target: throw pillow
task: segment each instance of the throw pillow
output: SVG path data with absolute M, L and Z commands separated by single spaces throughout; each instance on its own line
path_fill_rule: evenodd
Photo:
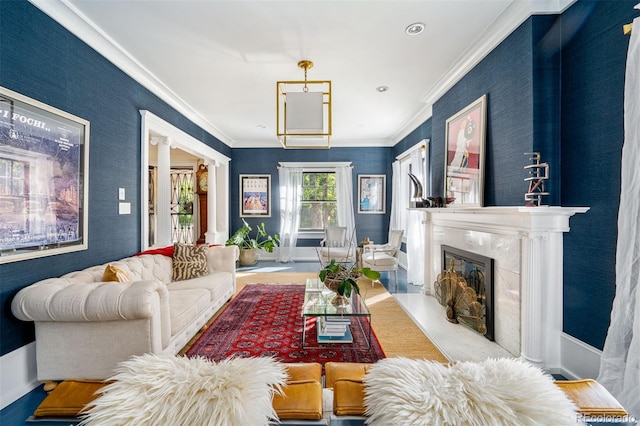
M 207 255 L 208 245 L 195 246 L 175 243 L 172 263 L 173 273 L 172 281 L 177 281 L 200 277 L 208 274 Z
M 92 402 L 93 406 L 83 416 L 82 425 L 265 425 L 271 420 L 278 420 L 271 403 L 273 394 L 280 391 L 287 378 L 286 370 L 283 364 L 267 357 L 226 359 L 216 363 L 202 357 L 193 358 L 148 354 L 133 357 L 119 364 L 112 378 L 113 382 L 100 390 L 101 395 Z
M 119 282 L 123 283 L 126 282 L 130 282 L 130 279 L 126 273 L 121 269 L 115 265 L 107 264 L 103 276 L 103 282 Z
M 410 424 L 415 425 L 493 425 L 497 426 L 526 425 L 575 425 L 577 408 L 554 382 L 552 377 L 532 365 L 516 359 L 492 359 L 482 362 L 461 362 L 450 365 L 424 360 L 412 360 L 404 358 L 386 358 L 375 363 L 364 378 L 366 414 L 370 425 Z

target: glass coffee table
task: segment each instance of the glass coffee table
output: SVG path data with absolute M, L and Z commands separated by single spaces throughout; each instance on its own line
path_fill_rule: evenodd
M 302 313 L 303 318 L 302 345 L 304 349 L 325 349 L 331 347 L 357 349 L 369 349 L 371 340 L 371 315 L 364 299 L 359 294 L 352 292 L 349 305 L 343 306 L 336 306 L 331 303 L 336 293 L 326 288 L 323 282 L 316 278 L 311 278 L 306 280 L 305 292 Z M 316 327 L 316 339 L 309 339 L 308 334 L 312 327 Z M 362 339 L 353 338 L 356 333 L 362 336 Z

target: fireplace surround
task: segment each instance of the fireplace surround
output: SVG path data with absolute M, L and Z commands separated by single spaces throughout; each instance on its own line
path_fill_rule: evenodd
M 433 297 L 436 277 L 442 272 L 441 244 L 472 252 L 494 259 L 494 340 L 511 354 L 520 357 L 537 366 L 552 370 L 561 368 L 561 348 L 563 293 L 563 234 L 569 231 L 569 218 L 576 214 L 588 212 L 589 207 L 561 207 L 557 206 L 520 207 L 440 208 L 413 209 L 424 213 L 425 260 L 424 265 L 424 293 Z

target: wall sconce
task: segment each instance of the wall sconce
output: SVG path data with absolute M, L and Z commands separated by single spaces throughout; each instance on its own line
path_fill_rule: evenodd
M 276 89 L 277 101 L 277 136 L 284 148 L 329 148 L 332 131 L 331 80 L 307 80 L 307 71 L 313 66 L 313 62 L 306 60 L 298 61 L 298 67 L 304 70 L 304 81 L 278 81 Z

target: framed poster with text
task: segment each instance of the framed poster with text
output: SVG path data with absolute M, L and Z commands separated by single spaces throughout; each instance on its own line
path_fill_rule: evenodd
M 271 192 L 270 183 L 271 175 L 240 175 L 240 217 L 271 217 Z
M 88 170 L 89 122 L 85 120 L 0 86 L 0 263 L 16 261 L 87 249 L 88 233 Z

